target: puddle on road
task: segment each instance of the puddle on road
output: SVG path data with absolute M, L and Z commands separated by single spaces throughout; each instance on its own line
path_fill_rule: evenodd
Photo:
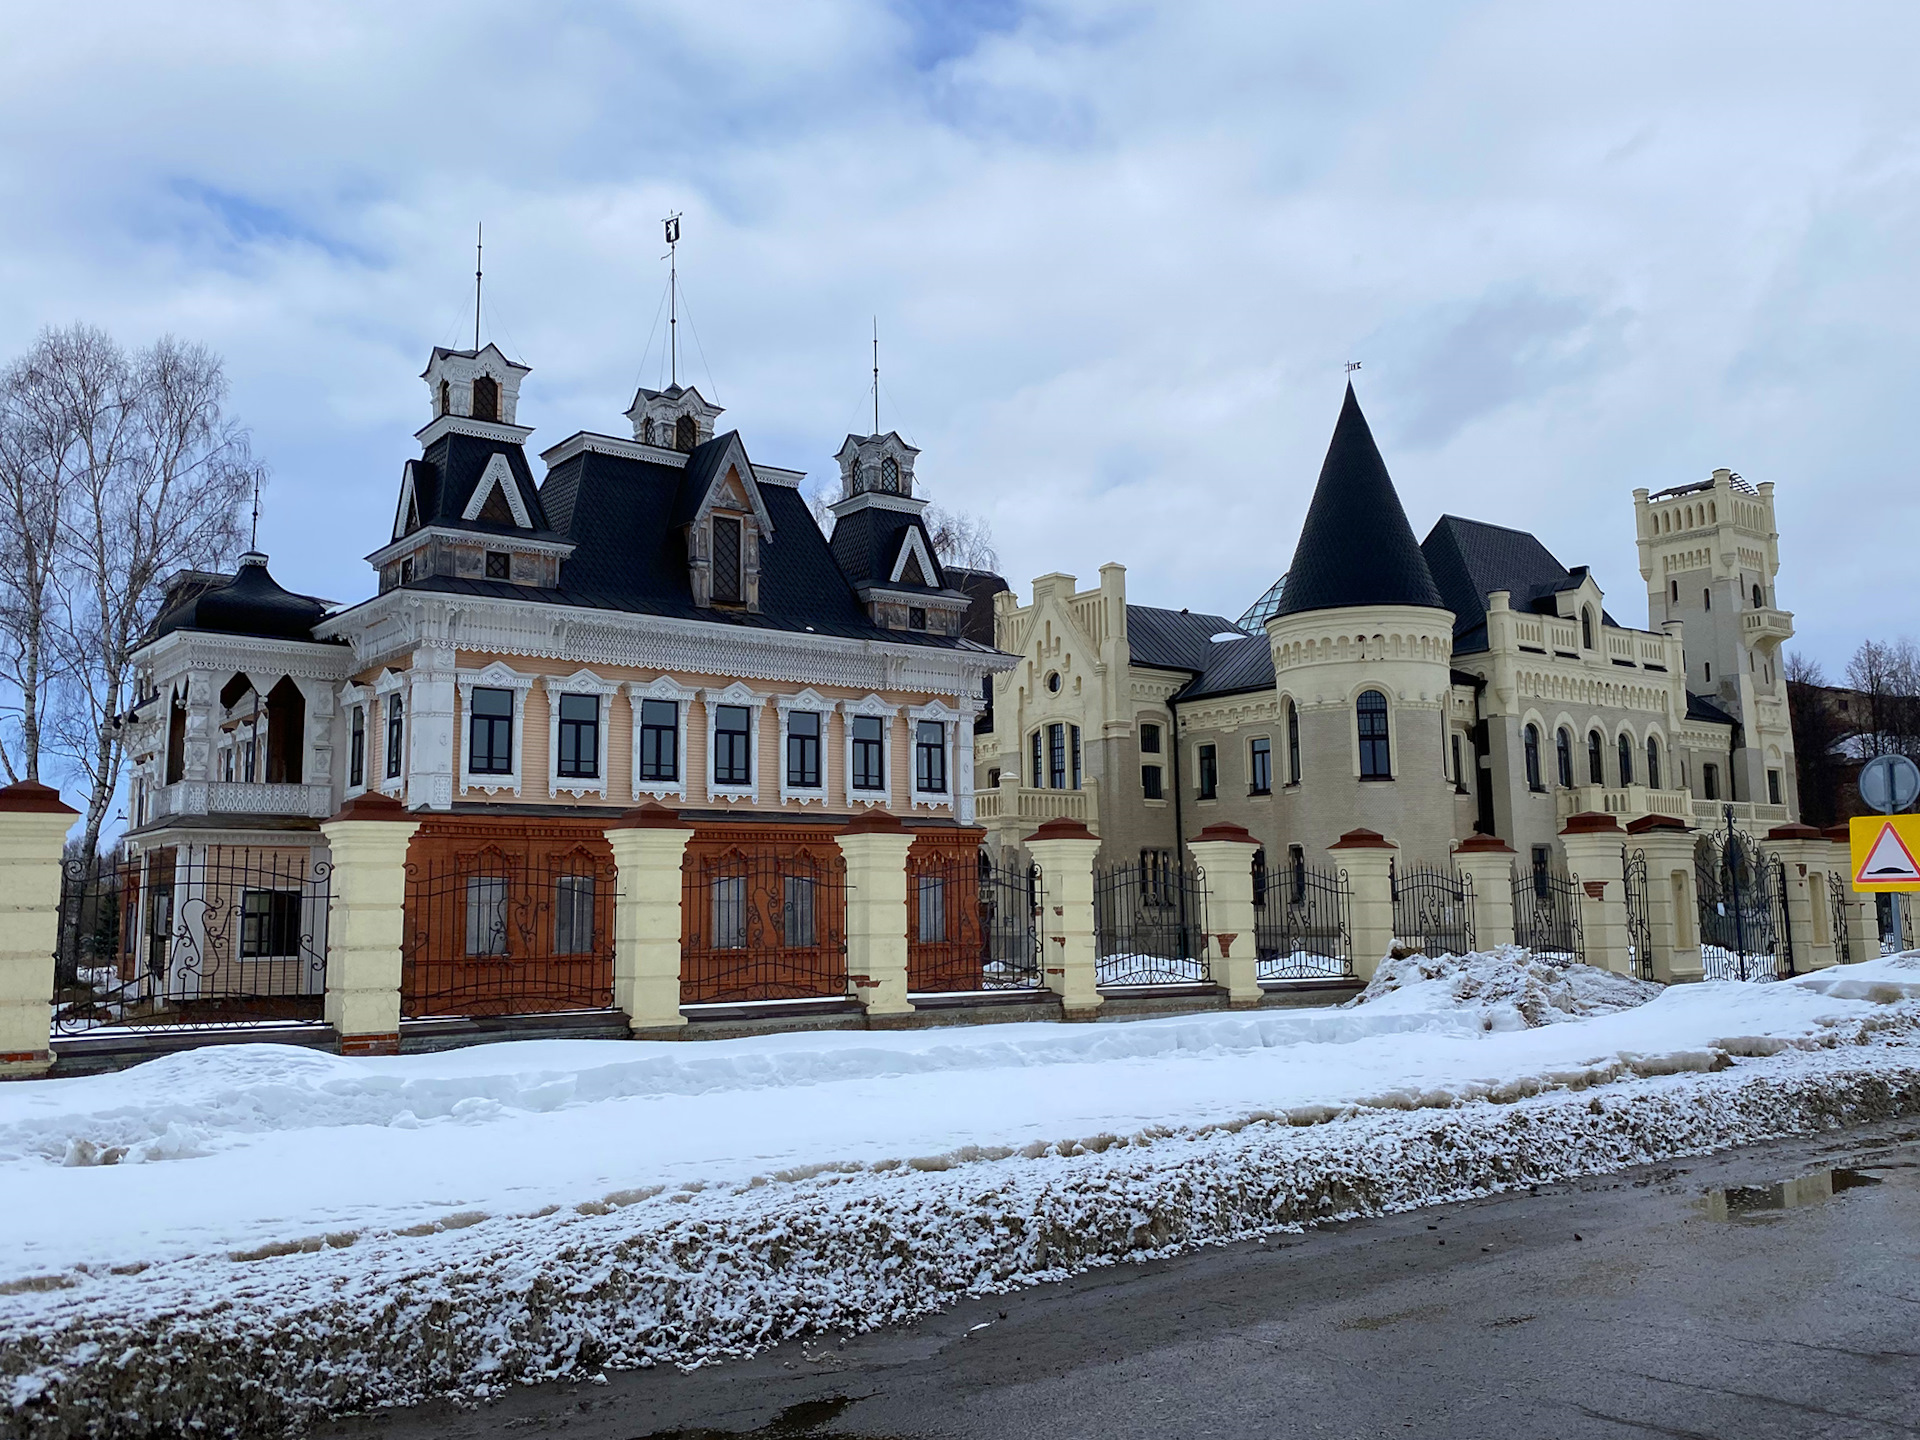
M 1847 1189 L 1882 1184 L 1880 1179 L 1857 1169 L 1835 1168 L 1762 1186 L 1729 1187 L 1707 1191 L 1696 1203 L 1709 1220 L 1735 1221 L 1823 1203 Z
M 682 1429 L 656 1432 L 639 1440 L 800 1440 L 804 1437 L 818 1437 L 823 1440 L 846 1433 L 837 1430 L 828 1432 L 822 1428 L 841 1416 L 854 1403 L 857 1397 L 831 1396 L 823 1399 L 800 1402 L 787 1407 L 766 1426 L 750 1431 L 724 1431 L 707 1428 Z M 907 1440 L 906 1436 L 894 1440 Z

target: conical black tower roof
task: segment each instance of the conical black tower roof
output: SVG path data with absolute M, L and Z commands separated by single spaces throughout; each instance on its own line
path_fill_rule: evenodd
M 1350 384 L 1300 536 L 1277 612 L 1279 616 L 1322 609 L 1378 605 L 1445 607 Z

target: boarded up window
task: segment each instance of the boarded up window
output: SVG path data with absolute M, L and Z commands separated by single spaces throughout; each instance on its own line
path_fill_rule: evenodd
M 487 376 L 479 376 L 473 381 L 472 404 L 473 418 L 489 421 L 499 421 L 499 389 L 497 381 Z
M 736 518 L 715 516 L 712 521 L 712 598 L 717 602 L 738 603 L 741 599 L 741 522 Z

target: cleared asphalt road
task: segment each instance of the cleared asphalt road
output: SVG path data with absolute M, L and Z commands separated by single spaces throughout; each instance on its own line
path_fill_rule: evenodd
M 704 1436 L 1068 1437 L 1427 1436 L 1500 1437 L 1871 1437 L 1920 1435 L 1920 1128 L 1908 1121 L 1775 1144 L 1630 1173 L 1109 1270 L 995 1300 L 968 1303 L 914 1325 L 847 1340 L 791 1344 L 744 1362 L 697 1371 L 613 1374 L 606 1383 L 529 1388 L 475 1413 L 435 1406 L 339 1423 L 325 1433 L 342 1440 L 563 1435 L 575 1440 L 704 1440 Z M 1715 1202 L 1709 1190 L 1764 1186 L 1838 1167 L 1856 1172 L 1830 1200 L 1755 1188 Z

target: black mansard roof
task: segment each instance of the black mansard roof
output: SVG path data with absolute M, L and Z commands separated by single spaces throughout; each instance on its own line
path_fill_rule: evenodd
M 848 579 L 857 585 L 867 584 L 884 585 L 894 589 L 938 592 L 949 589 L 949 580 L 939 562 L 922 519 L 916 514 L 871 506 L 843 515 L 835 523 L 830 544 L 834 556 Z M 931 567 L 919 566 L 923 583 L 916 584 L 905 578 L 896 582 L 889 578 L 910 533 L 917 533 Z
M 311 641 L 313 628 L 328 612 L 328 602 L 288 591 L 271 578 L 264 554 L 243 555 L 238 573 L 231 575 L 187 571 L 171 579 L 162 610 L 147 636 L 148 642 L 181 629 Z
M 521 444 L 507 439 L 488 438 L 451 431 L 438 437 L 425 449 L 420 459 L 409 461 L 406 468 L 420 524 L 545 540 L 556 540 Z M 503 455 L 532 528 L 490 519 L 486 510 L 473 520 L 464 519 L 465 510 L 494 456 Z M 412 528 L 407 515 L 398 516 L 398 528 L 402 533 Z
M 1349 385 L 1302 530 L 1276 614 L 1287 615 L 1323 609 L 1378 605 L 1445 607 L 1353 391 Z
M 1487 649 L 1486 596 L 1494 590 L 1507 590 L 1514 610 L 1538 613 L 1557 613 L 1553 597 L 1584 582 L 1587 568 L 1566 569 L 1531 533 L 1445 514 L 1420 546 L 1448 610 L 1454 612 L 1455 653 L 1473 653 Z M 1612 615 L 1603 612 L 1603 622 L 1615 625 Z

